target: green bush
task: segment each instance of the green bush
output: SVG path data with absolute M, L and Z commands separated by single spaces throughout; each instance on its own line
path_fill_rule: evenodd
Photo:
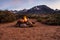
M 9 11 L 0 11 L 0 23 L 11 22 L 16 20 L 16 15 L 13 13 Z
M 28 18 L 35 19 L 39 17 L 37 14 L 31 14 L 27 16 L 30 17 Z
M 60 14 L 51 14 L 45 17 L 40 17 L 36 20 L 38 21 L 45 24 L 52 25 L 60 25 Z

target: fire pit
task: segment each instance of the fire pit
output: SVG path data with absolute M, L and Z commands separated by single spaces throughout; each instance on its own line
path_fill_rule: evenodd
M 31 21 L 30 21 L 25 15 L 22 20 L 22 18 L 17 21 L 16 26 L 19 27 L 33 27 L 35 23 Z

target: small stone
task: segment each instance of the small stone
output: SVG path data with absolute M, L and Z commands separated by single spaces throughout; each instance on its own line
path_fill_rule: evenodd
M 24 24 L 20 24 L 20 27 L 27 27 L 29 25 Z

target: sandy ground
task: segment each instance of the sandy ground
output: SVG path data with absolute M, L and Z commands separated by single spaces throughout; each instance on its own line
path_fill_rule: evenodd
M 14 27 L 14 26 L 16 23 L 16 21 L 11 23 L 1 24 L 0 25 L 0 40 L 60 40 L 60 26 L 50 26 L 42 24 L 38 22 L 36 22 L 36 20 L 32 20 L 35 21 L 36 24 L 35 23 L 35 27 L 28 28 L 24 28 Z

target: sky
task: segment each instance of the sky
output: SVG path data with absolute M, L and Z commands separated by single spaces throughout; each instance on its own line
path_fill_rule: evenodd
M 18 10 L 29 9 L 35 6 L 40 5 L 46 5 L 51 8 L 54 9 L 60 9 L 60 0 L 0 0 L 0 9 L 4 10 L 8 9 L 6 10 Z

